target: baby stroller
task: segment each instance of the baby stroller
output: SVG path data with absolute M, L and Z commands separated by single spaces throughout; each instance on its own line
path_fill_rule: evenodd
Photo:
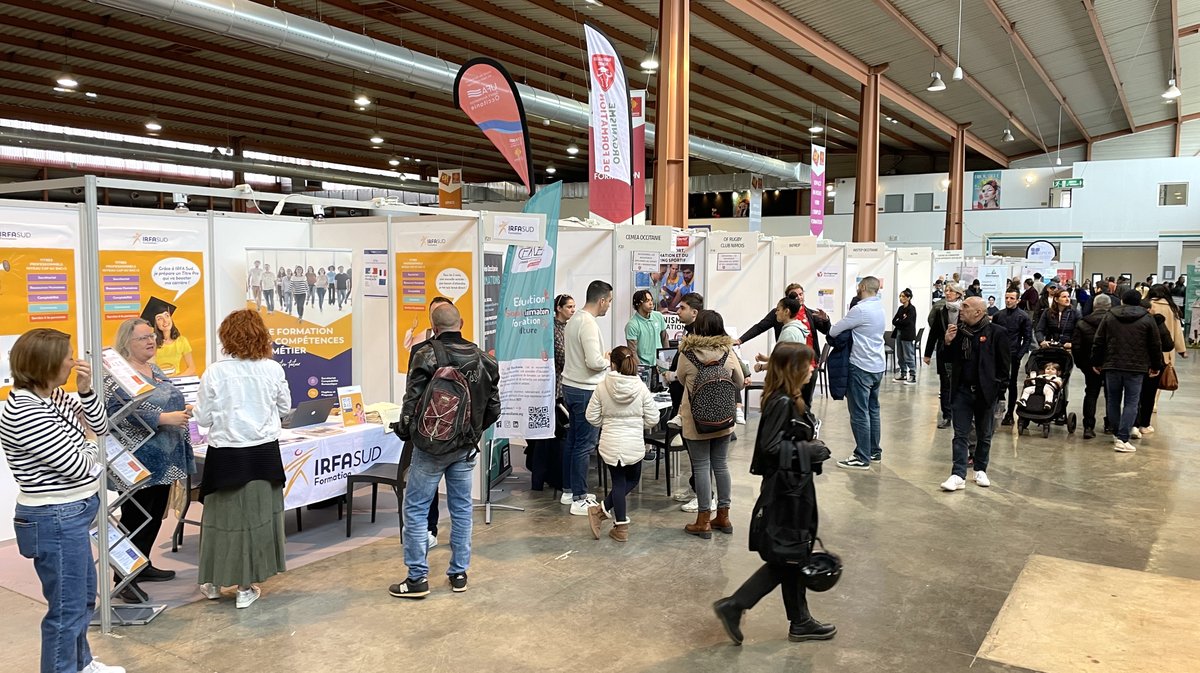
M 1051 424 L 1066 425 L 1069 434 L 1073 434 L 1077 426 L 1077 418 L 1075 412 L 1067 413 L 1069 380 L 1073 367 L 1073 361 L 1071 353 L 1056 343 L 1045 348 L 1039 348 L 1031 353 L 1026 364 L 1025 371 L 1027 377 L 1037 376 L 1048 362 L 1058 364 L 1062 386 L 1055 396 L 1053 404 L 1046 406 L 1039 392 L 1030 397 L 1028 404 L 1018 403 L 1016 410 L 1018 418 L 1018 434 L 1023 435 L 1027 433 L 1029 425 L 1033 423 L 1041 426 L 1043 438 L 1048 438 L 1051 431 Z

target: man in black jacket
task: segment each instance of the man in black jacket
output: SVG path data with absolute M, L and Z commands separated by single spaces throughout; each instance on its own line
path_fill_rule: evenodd
M 986 305 L 979 296 L 964 300 L 959 323 L 950 325 L 944 335 L 945 355 L 951 367 L 952 406 L 954 429 L 952 474 L 940 487 L 947 492 L 965 489 L 970 430 L 974 427 L 978 438 L 973 457 L 976 484 L 983 487 L 991 486 L 987 471 L 994 426 L 994 411 L 998 394 L 1005 383 L 1010 367 L 1011 349 L 1007 330 L 993 323 L 986 313 Z
M 467 589 L 467 571 L 471 554 L 472 504 L 472 477 L 480 440 L 485 429 L 494 424 L 500 416 L 499 373 L 497 362 L 461 335 L 463 321 L 459 312 L 452 304 L 436 307 L 431 316 L 436 338 L 417 348 L 411 361 L 397 434 L 405 441 L 412 439 L 422 421 L 425 392 L 441 366 L 452 365 L 465 380 L 470 393 L 470 427 L 460 427 L 450 439 L 455 445 L 447 452 L 430 453 L 420 447 L 420 437 L 414 447 L 405 490 L 403 544 L 405 564 L 408 568 L 407 579 L 388 588 L 392 596 L 403 598 L 424 598 L 429 592 L 428 573 L 427 518 L 431 500 L 437 496 L 438 482 L 445 476 L 448 509 L 451 515 L 451 558 L 447 574 L 453 591 L 461 592 Z
M 1027 313 L 1019 308 L 1020 300 L 1016 286 L 1007 289 L 1005 296 L 1005 308 L 991 317 L 994 323 L 1005 328 L 1008 333 L 1010 346 L 1010 369 L 1007 374 L 1007 406 L 1002 425 L 1007 426 L 1013 425 L 1013 414 L 1017 399 L 1018 384 L 1021 380 L 1021 362 L 1023 357 L 1029 350 L 1033 340 L 1032 331 L 1032 322 Z M 1001 390 L 1000 399 L 1005 400 L 1005 391 Z
M 820 364 L 821 350 L 819 334 L 828 334 L 832 321 L 823 309 L 813 309 L 805 305 L 805 292 L 802 285 L 794 283 L 787 286 L 784 294 L 801 302 L 801 309 L 796 317 L 804 326 L 808 336 L 807 345 L 813 350 L 815 363 Z M 776 318 L 776 310 L 772 309 L 764 318 L 745 332 L 734 344 L 739 345 L 749 341 L 770 329 L 774 329 L 774 335 L 777 340 L 784 325 Z M 805 385 L 802 391 L 806 404 L 811 404 L 817 380 L 814 375 Z
M 1108 317 L 1112 304 L 1110 297 L 1106 294 L 1097 294 L 1092 303 L 1092 313 L 1077 322 L 1072 340 L 1072 353 L 1075 365 L 1085 378 L 1085 396 L 1083 402 L 1083 439 L 1090 439 L 1096 436 L 1095 430 L 1096 412 L 1099 395 L 1104 386 L 1104 377 L 1093 368 L 1099 365 L 1092 361 L 1092 352 L 1097 331 L 1101 323 Z M 1104 420 L 1104 434 L 1111 434 L 1107 415 Z
M 1115 424 L 1114 451 L 1129 453 L 1137 450 L 1129 441 L 1131 430 L 1137 414 L 1143 379 L 1147 376 L 1157 376 L 1164 366 L 1162 345 L 1157 324 L 1151 314 L 1140 305 L 1141 297 L 1137 290 L 1128 290 L 1122 297 L 1122 306 L 1110 311 L 1109 317 L 1102 322 L 1097 330 L 1092 351 L 1093 371 L 1104 373 L 1107 414 L 1111 422 Z
M 924 363 L 929 366 L 933 354 L 937 353 L 937 370 L 939 377 L 939 400 L 941 417 L 937 425 L 939 429 L 949 427 L 952 422 L 950 385 L 950 370 L 943 354 L 945 344 L 943 340 L 949 326 L 958 320 L 959 303 L 963 295 L 962 288 L 956 283 L 951 282 L 944 285 L 945 299 L 934 304 L 927 320 L 930 331 L 925 343 Z

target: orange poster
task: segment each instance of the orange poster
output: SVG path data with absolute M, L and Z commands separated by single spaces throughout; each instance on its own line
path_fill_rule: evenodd
M 0 314 L 3 318 L 3 326 L 0 330 L 0 399 L 6 399 L 12 384 L 12 379 L 8 356 L 13 345 L 22 334 L 33 328 L 52 328 L 71 335 L 77 358 L 83 356 L 78 331 L 74 250 L 68 249 L 0 247 Z
M 100 250 L 102 338 L 105 345 L 113 346 L 117 329 L 126 319 L 139 317 L 150 323 L 158 336 L 159 348 L 155 363 L 169 376 L 200 376 L 206 367 L 206 312 L 203 270 L 203 252 L 155 250 Z
M 464 321 L 462 332 L 464 338 L 474 341 L 474 310 L 472 294 L 473 271 L 472 252 L 408 252 L 396 253 L 394 276 L 397 298 L 398 372 L 408 374 L 410 350 L 432 336 L 432 327 L 428 309 L 430 301 L 439 296 L 450 299 L 458 309 Z

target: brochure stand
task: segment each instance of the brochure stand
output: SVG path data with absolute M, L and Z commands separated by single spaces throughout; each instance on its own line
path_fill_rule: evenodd
M 101 472 L 99 495 L 102 521 L 91 532 L 92 541 L 97 546 L 99 566 L 98 586 L 109 586 L 109 568 L 121 578 L 109 591 L 99 591 L 100 604 L 91 624 L 103 626 L 102 615 L 108 614 L 112 624 L 123 626 L 147 624 L 166 609 L 165 605 L 138 604 L 128 605 L 115 603 L 116 598 L 149 563 L 131 541 L 131 536 L 142 527 L 129 532 L 116 518 L 120 508 L 150 479 L 150 474 L 136 457 L 134 452 L 156 433 L 133 413 L 148 393 L 153 390 L 152 386 L 131 397 L 131 401 L 109 417 L 110 433 L 100 438 L 104 445 L 106 469 Z M 105 353 L 105 371 L 119 383 L 123 390 L 131 390 L 125 380 L 129 374 L 116 366 L 110 371 L 110 353 Z M 110 503 L 108 489 L 110 477 L 123 492 Z M 126 420 L 133 421 L 134 433 L 119 429 L 117 424 Z M 149 516 L 136 501 L 146 519 L 142 525 L 147 525 Z

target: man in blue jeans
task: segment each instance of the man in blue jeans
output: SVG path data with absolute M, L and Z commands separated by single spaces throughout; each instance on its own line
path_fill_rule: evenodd
M 599 429 L 588 423 L 585 418 L 587 406 L 597 385 L 603 381 L 609 362 L 596 319 L 606 315 L 612 303 L 613 287 L 603 280 L 593 280 L 587 289 L 585 306 L 569 320 L 564 331 L 564 345 L 565 361 L 562 377 L 563 396 L 570 418 L 570 426 L 563 451 L 564 492 L 561 504 L 571 504 L 570 515 L 587 516 L 589 507 L 596 504 L 594 495 L 587 492 L 588 457 L 597 444 Z M 566 491 L 569 483 L 571 492 L 569 501 Z
M 451 559 L 447 574 L 453 592 L 467 591 L 467 572 L 471 555 L 472 511 L 471 486 L 479 442 L 484 430 L 496 422 L 500 415 L 499 374 L 497 362 L 460 334 L 463 322 L 459 312 L 451 303 L 435 308 L 431 315 L 436 338 L 414 349 L 397 433 L 404 441 L 413 441 L 412 461 L 408 471 L 404 502 L 403 550 L 408 573 L 405 581 L 389 586 L 391 596 L 402 598 L 423 598 L 429 594 L 428 571 L 428 516 L 431 502 L 437 496 L 437 484 L 444 476 L 447 486 L 447 503 L 451 518 Z M 453 366 L 465 381 L 469 394 L 458 398 L 461 403 L 470 405 L 470 427 L 458 427 L 447 435 L 430 431 L 424 397 L 437 371 L 444 366 Z M 434 388 L 439 395 L 439 412 L 459 418 L 460 406 L 446 402 L 449 386 Z M 431 443 L 429 434 L 436 434 L 440 440 Z
M 882 461 L 879 391 L 886 368 L 884 343 L 885 317 L 879 294 L 880 281 L 872 276 L 866 276 L 858 284 L 858 301 L 844 318 L 830 328 L 829 335 L 832 339 L 847 331 L 852 335 L 848 383 L 846 395 L 855 443 L 855 455 L 837 462 L 838 467 L 854 470 L 869 470 L 871 461 Z
M 1095 372 L 1104 374 L 1107 416 L 1115 428 L 1114 451 L 1132 454 L 1137 448 L 1128 440 L 1137 414 L 1143 378 L 1148 375 L 1157 376 L 1164 366 L 1163 346 L 1154 317 L 1140 305 L 1142 295 L 1136 290 L 1128 290 L 1122 296 L 1122 306 L 1109 310 L 1109 316 L 1100 323 L 1093 342 L 1091 361 Z

